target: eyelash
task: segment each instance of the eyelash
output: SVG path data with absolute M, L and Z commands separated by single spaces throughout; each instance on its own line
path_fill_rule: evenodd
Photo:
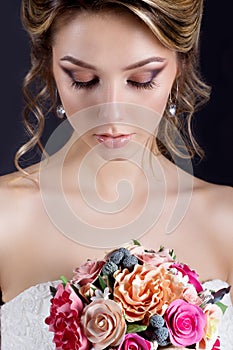
M 97 78 L 95 78 L 91 80 L 86 82 L 81 82 L 74 80 L 73 79 L 72 86 L 76 89 L 89 89 L 93 88 L 97 83 L 98 85 L 99 79 Z
M 72 87 L 73 87 L 76 89 L 91 89 L 95 87 L 99 82 L 99 78 L 95 78 L 91 80 L 86 82 L 73 81 L 72 83 Z M 152 80 L 147 82 L 141 83 L 130 80 L 127 80 L 127 83 L 138 89 L 150 90 L 157 86 L 157 84 Z
M 150 90 L 157 86 L 157 84 L 152 80 L 147 82 L 141 83 L 136 82 L 134 81 L 128 80 L 127 82 L 131 84 L 132 86 L 138 88 L 136 89 L 141 89 Z

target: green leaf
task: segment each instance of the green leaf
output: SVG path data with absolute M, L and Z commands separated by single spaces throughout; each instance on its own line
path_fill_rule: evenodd
M 64 287 L 65 287 L 68 282 L 68 280 L 63 276 L 60 277 L 60 278 L 62 282 Z
M 103 292 L 104 290 L 107 286 L 104 280 L 100 274 L 98 278 L 100 286 L 102 290 Z
M 133 240 L 134 245 L 141 246 L 140 242 L 136 241 L 138 240 Z
M 169 254 L 173 260 L 176 260 L 176 255 L 174 251 L 174 249 L 173 249 L 169 251 Z
M 215 304 L 218 306 L 219 306 L 223 313 L 224 314 L 227 308 L 227 306 L 221 302 L 220 301 Z
M 127 329 L 126 333 L 135 333 L 145 331 L 147 328 L 148 327 L 144 325 L 134 324 L 129 324 L 127 325 Z

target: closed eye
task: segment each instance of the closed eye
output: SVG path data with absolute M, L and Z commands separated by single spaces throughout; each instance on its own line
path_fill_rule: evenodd
M 88 76 L 90 76 L 90 74 L 85 73 L 85 75 L 83 72 L 80 73 L 82 78 L 80 79 L 82 80 L 78 80 L 75 75 L 76 75 L 75 72 L 64 67 L 61 67 L 64 72 L 68 75 L 71 80 L 71 86 L 75 88 L 76 89 L 90 89 L 92 88 L 99 83 L 99 79 L 97 76 L 93 76 L 93 78 L 88 80 Z M 83 77 L 83 73 L 84 75 Z
M 75 80 L 73 80 L 72 85 L 74 88 L 79 89 L 90 89 L 96 86 L 99 82 L 99 78 L 96 77 L 92 79 L 93 80 L 83 82 Z
M 136 87 L 138 89 L 150 89 L 148 90 L 152 89 L 157 86 L 156 82 L 152 80 L 153 81 L 144 82 L 140 83 L 135 81 L 129 80 L 127 80 L 127 83 L 134 87 Z
M 132 78 L 130 79 L 129 80 L 128 78 L 127 83 L 138 89 L 152 89 L 157 86 L 157 84 L 154 80 L 155 78 L 162 69 L 162 68 L 159 69 L 155 69 L 151 71 L 139 72 L 130 77 Z

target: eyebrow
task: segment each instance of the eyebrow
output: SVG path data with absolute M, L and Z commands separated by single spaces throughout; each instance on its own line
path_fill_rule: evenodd
M 159 57 L 151 57 L 149 58 L 148 58 L 144 60 L 140 61 L 128 66 L 123 70 L 131 70 L 137 68 L 143 67 L 143 66 L 153 62 L 164 62 L 165 60 L 165 58 Z
M 59 60 L 62 61 L 68 61 L 75 65 L 85 68 L 94 70 L 98 69 L 96 67 L 90 64 L 78 59 L 68 55 L 69 56 L 65 56 Z
M 150 63 L 155 62 L 164 62 L 165 60 L 165 58 L 159 57 L 151 57 L 144 60 L 140 61 L 128 66 L 123 69 L 124 71 L 131 70 L 133 69 L 142 67 Z M 78 59 L 72 56 L 68 55 L 67 55 L 60 59 L 60 61 L 68 61 L 75 65 L 85 68 L 93 70 L 97 70 L 97 67 L 94 66 L 88 63 Z

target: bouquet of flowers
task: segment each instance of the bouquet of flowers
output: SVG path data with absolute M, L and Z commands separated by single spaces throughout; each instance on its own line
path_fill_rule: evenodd
M 53 341 L 56 345 L 56 349 L 78 350 L 100 350 L 104 349 L 129 350 L 151 350 L 168 346 L 187 347 L 194 349 L 219 349 L 218 328 L 222 315 L 227 307 L 220 301 L 225 294 L 229 292 L 229 288 L 225 288 L 215 292 L 205 289 L 199 281 L 197 273 L 185 264 L 177 262 L 174 251 L 161 247 L 157 252 L 143 248 L 138 241 L 133 241 L 132 245 L 114 250 L 107 254 L 101 261 L 95 260 L 89 260 L 74 271 L 73 279 L 69 281 L 62 277 L 62 282 L 56 288 L 50 287 L 53 297 L 51 301 L 50 314 L 45 321 L 50 331 L 54 333 Z

